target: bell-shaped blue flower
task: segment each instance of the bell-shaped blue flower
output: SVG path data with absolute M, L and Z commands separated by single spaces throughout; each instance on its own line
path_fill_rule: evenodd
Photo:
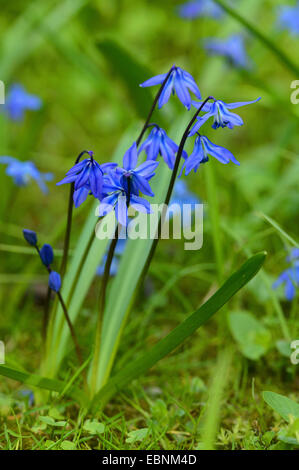
M 49 275 L 49 282 L 48 282 L 50 289 L 54 290 L 55 292 L 59 292 L 59 291 L 61 287 L 61 279 L 60 274 L 54 271 L 51 271 Z
M 212 55 L 218 55 L 226 57 L 231 64 L 236 67 L 241 68 L 249 68 L 250 62 L 245 47 L 243 36 L 237 34 L 229 36 L 226 40 L 218 39 L 211 39 L 206 41 L 204 46 L 208 53 Z
M 36 232 L 27 229 L 23 229 L 23 234 L 24 238 L 27 242 L 29 244 L 32 246 L 36 246 L 37 244 L 37 236 Z
M 147 156 L 147 160 L 156 160 L 159 154 L 161 155 L 166 163 L 170 169 L 174 169 L 175 156 L 179 148 L 177 144 L 169 138 L 164 130 L 155 124 L 147 138 L 141 146 L 138 152 L 139 155 L 144 149 Z M 186 151 L 183 151 L 182 156 L 186 159 L 188 155 Z
M 285 296 L 288 301 L 292 301 L 296 294 L 296 290 L 299 286 L 299 263 L 296 263 L 295 265 L 287 269 L 281 273 L 277 280 L 273 285 L 274 290 L 282 284 L 284 284 L 285 288 Z
M 297 1 L 297 4 L 293 6 L 282 6 L 278 8 L 278 25 L 281 29 L 285 29 L 289 31 L 295 37 L 299 35 L 299 1 Z
M 42 248 L 40 250 L 40 257 L 43 264 L 47 267 L 48 267 L 52 264 L 54 257 L 54 255 L 52 247 L 50 244 L 44 244 Z
M 11 87 L 7 95 L 6 100 L 4 107 L 4 110 L 11 119 L 15 121 L 20 121 L 24 118 L 24 114 L 26 110 L 33 110 L 35 111 L 40 109 L 42 105 L 42 101 L 38 96 L 27 93 L 25 89 L 22 85 L 18 84 L 11 85 Z
M 193 19 L 201 17 L 211 17 L 215 19 L 220 19 L 223 15 L 223 9 L 216 3 L 212 0 L 193 0 L 182 4 L 179 8 L 179 14 L 182 18 L 187 19 Z
M 215 100 L 211 103 L 206 103 L 203 108 L 202 111 L 207 113 L 204 116 L 198 117 L 196 122 L 191 130 L 189 135 L 193 136 L 204 123 L 211 117 L 213 117 L 213 122 L 212 126 L 215 130 L 220 127 L 224 128 L 225 127 L 232 129 L 236 126 L 242 126 L 244 123 L 241 117 L 236 114 L 231 112 L 230 110 L 240 107 L 258 102 L 261 98 L 252 101 L 231 103 L 226 103 L 220 100 Z M 192 105 L 198 109 L 202 104 L 201 102 L 192 101 Z
M 42 173 L 38 170 L 33 162 L 29 161 L 22 162 L 15 158 L 8 156 L 0 156 L 0 164 L 7 164 L 6 174 L 9 175 L 17 186 L 27 186 L 32 179 L 36 181 L 40 188 L 45 194 L 48 193 L 48 189 L 44 181 L 50 181 L 54 178 L 52 173 Z
M 194 145 L 193 151 L 184 164 L 182 168 L 181 175 L 184 170 L 187 176 L 193 169 L 195 173 L 201 164 L 208 162 L 208 155 L 212 156 L 221 162 L 221 163 L 226 164 L 231 161 L 239 166 L 240 164 L 231 152 L 225 148 L 212 143 L 206 136 L 198 135 L 195 140 Z
M 201 95 L 197 85 L 194 79 L 188 72 L 184 70 L 179 67 L 173 66 L 169 77 L 163 89 L 158 101 L 158 108 L 160 109 L 163 105 L 167 103 L 170 97 L 171 93 L 176 93 L 179 99 L 186 108 L 190 111 L 191 105 L 191 99 L 189 91 L 193 92 L 198 99 L 201 99 Z M 146 87 L 161 84 L 163 83 L 167 75 L 167 73 L 150 78 L 140 85 L 142 87 Z
M 160 163 L 153 160 L 148 160 L 137 167 L 136 167 L 138 160 L 138 155 L 136 142 L 134 142 L 130 148 L 126 152 L 123 158 L 123 168 L 117 167 L 115 171 L 121 176 L 121 183 L 124 188 L 128 191 L 128 180 L 130 180 L 130 191 L 137 196 L 140 190 L 144 195 L 150 196 L 154 196 L 148 181 L 155 175 L 155 170 Z
M 89 157 L 75 164 L 66 174 L 65 178 L 55 184 L 60 185 L 70 183 L 74 183 L 74 195 L 73 197 L 76 208 L 84 201 L 90 192 L 95 198 L 102 199 L 103 177 L 105 172 L 109 171 L 117 166 L 117 164 L 109 163 L 101 165 L 94 160 L 92 151 L 88 151 Z

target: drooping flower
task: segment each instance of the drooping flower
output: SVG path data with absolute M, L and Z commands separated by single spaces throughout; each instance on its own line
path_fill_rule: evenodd
M 227 127 L 232 129 L 236 126 L 242 126 L 244 123 L 241 117 L 238 115 L 229 111 L 229 110 L 233 109 L 258 102 L 261 98 L 252 101 L 231 103 L 226 103 L 220 100 L 215 100 L 211 103 L 206 103 L 203 108 L 202 111 L 207 113 L 205 115 L 197 118 L 197 121 L 191 130 L 189 135 L 193 136 L 198 130 L 210 117 L 214 118 L 212 126 L 214 129 Z M 198 109 L 202 104 L 202 102 L 191 101 L 193 106 Z
M 48 283 L 50 288 L 56 292 L 57 292 L 60 290 L 61 286 L 61 279 L 60 274 L 54 271 L 51 271 L 49 275 L 49 281 Z
M 11 86 L 5 101 L 4 110 L 11 119 L 15 121 L 20 121 L 24 118 L 24 114 L 26 110 L 33 110 L 35 111 L 40 109 L 42 105 L 42 101 L 38 96 L 27 93 L 25 89 L 21 84 L 15 84 Z
M 23 234 L 24 238 L 27 242 L 29 244 L 32 246 L 36 246 L 37 244 L 37 236 L 36 232 L 27 229 L 23 229 Z
M 195 173 L 201 164 L 208 162 L 208 155 L 212 156 L 221 162 L 221 163 L 226 164 L 231 161 L 239 166 L 240 164 L 231 152 L 225 148 L 212 143 L 206 136 L 198 135 L 195 140 L 192 154 L 188 158 L 185 162 L 182 168 L 181 175 L 184 170 L 187 176 L 193 169 Z
M 238 34 L 230 35 L 226 40 L 216 39 L 211 39 L 205 42 L 204 46 L 208 53 L 212 55 L 218 55 L 226 57 L 233 66 L 240 68 L 249 68 L 250 62 L 245 47 L 244 40 L 242 36 Z
M 44 181 L 50 181 L 54 178 L 52 173 L 42 173 L 38 170 L 33 162 L 29 161 L 23 162 L 15 158 L 8 156 L 0 156 L 0 163 L 7 165 L 6 172 L 7 175 L 11 176 L 14 182 L 18 186 L 27 186 L 31 179 L 35 180 L 44 194 L 45 193 L 48 193 L 48 189 Z
M 184 70 L 179 67 L 173 66 L 171 73 L 165 85 L 158 101 L 158 108 L 160 109 L 163 105 L 167 103 L 170 97 L 171 93 L 176 93 L 179 99 L 186 108 L 190 111 L 191 105 L 191 99 L 189 90 L 194 93 L 197 98 L 201 100 L 201 95 L 197 85 L 191 74 Z M 165 74 L 157 75 L 147 80 L 139 85 L 142 87 L 154 86 L 155 85 L 162 84 L 166 77 L 167 73 Z
M 148 181 L 155 175 L 155 170 L 160 163 L 153 160 L 148 160 L 137 167 L 136 167 L 138 160 L 138 155 L 136 142 L 134 142 L 130 148 L 126 152 L 123 158 L 123 168 L 117 167 L 115 171 L 121 176 L 120 180 L 123 187 L 128 191 L 129 191 L 137 196 L 140 190 L 144 195 L 150 196 L 154 196 Z M 128 190 L 128 181 L 130 181 L 130 187 Z
M 155 124 L 147 138 L 141 146 L 138 152 L 138 155 L 144 150 L 147 156 L 147 160 L 156 160 L 159 154 L 162 155 L 163 159 L 170 169 L 173 169 L 175 160 L 175 155 L 179 148 L 177 144 L 169 138 L 164 130 Z M 182 156 L 186 159 L 188 155 L 186 151 L 183 151 Z
M 278 9 L 278 25 L 281 29 L 285 29 L 289 31 L 293 36 L 298 36 L 299 34 L 299 0 L 295 6 L 280 6 Z
M 85 201 L 90 192 L 96 199 L 102 199 L 103 179 L 104 174 L 117 166 L 115 163 L 107 163 L 101 165 L 94 160 L 92 151 L 86 151 L 89 157 L 75 164 L 66 174 L 65 178 L 55 184 L 60 185 L 70 183 L 74 183 L 74 194 L 73 198 L 75 206 L 77 207 Z
M 223 9 L 217 4 L 212 0 L 193 0 L 182 4 L 179 8 L 179 14 L 182 18 L 187 19 L 193 19 L 201 17 L 211 17 L 215 19 L 221 18 L 223 14 Z
M 48 267 L 52 264 L 54 257 L 54 255 L 52 247 L 50 244 L 44 244 L 40 250 L 40 257 L 43 264 L 47 267 Z
M 287 269 L 281 273 L 277 280 L 273 285 L 274 290 L 282 284 L 284 284 L 285 288 L 285 296 L 288 301 L 292 301 L 296 294 L 296 290 L 299 286 L 299 263 L 295 263 L 295 265 Z

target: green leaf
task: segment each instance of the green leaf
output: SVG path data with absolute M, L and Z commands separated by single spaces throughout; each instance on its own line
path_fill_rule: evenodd
M 128 437 L 126 440 L 127 443 L 134 443 L 139 441 L 143 441 L 147 436 L 149 433 L 149 429 L 147 428 L 143 428 L 129 432 Z
M 160 360 L 180 345 L 187 338 L 191 335 L 201 326 L 205 323 L 234 295 L 255 276 L 261 267 L 266 257 L 266 253 L 260 253 L 247 260 L 239 270 L 234 273 L 212 297 L 169 334 L 148 351 L 139 358 L 130 363 L 110 379 L 108 383 L 97 393 L 91 405 L 92 409 L 96 410 L 99 406 L 103 406 L 109 399 L 128 384 L 151 368 Z
M 148 68 L 141 64 L 128 52 L 114 40 L 106 39 L 97 44 L 98 48 L 105 58 L 111 70 L 114 79 L 117 77 L 123 82 L 127 90 L 132 103 L 135 107 L 138 114 L 141 118 L 145 118 L 147 115 L 152 104 L 152 99 L 150 91 L 146 88 L 140 88 L 139 85 L 148 78 L 150 78 L 153 74 Z
M 60 445 L 61 449 L 64 450 L 75 450 L 76 448 L 76 444 L 74 442 L 67 440 L 63 441 Z
M 263 391 L 263 398 L 266 403 L 282 417 L 287 421 L 290 422 L 290 416 L 294 417 L 295 419 L 299 418 L 299 404 L 288 398 L 282 395 L 269 391 Z
M 65 386 L 63 382 L 56 380 L 43 377 L 37 375 L 24 372 L 4 366 L 0 365 L 0 375 L 4 376 L 11 379 L 33 386 L 50 391 L 60 393 L 64 390 Z M 77 401 L 82 404 L 85 402 L 85 397 L 82 392 L 77 389 L 73 387 L 68 390 L 68 395 L 73 398 Z
M 231 312 L 229 315 L 229 326 L 234 339 L 237 341 L 244 356 L 252 360 L 256 360 L 266 353 L 266 352 L 271 345 L 271 335 L 269 331 L 261 325 L 261 324 L 251 313 L 239 311 L 241 312 Z
M 88 433 L 96 435 L 96 434 L 100 434 L 104 433 L 105 429 L 105 425 L 102 423 L 100 423 L 96 420 L 91 420 L 89 419 L 85 421 L 83 428 Z

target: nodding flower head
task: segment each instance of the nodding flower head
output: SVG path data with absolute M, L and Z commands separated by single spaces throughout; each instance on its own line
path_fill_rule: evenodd
M 223 147 L 217 145 L 212 143 L 206 136 L 198 135 L 195 140 L 193 152 L 191 154 L 185 162 L 182 168 L 181 173 L 185 170 L 185 174 L 188 175 L 193 169 L 195 173 L 201 164 L 208 162 L 208 155 L 212 156 L 221 162 L 221 163 L 226 164 L 231 161 L 239 166 L 240 164 L 231 152 Z
M 59 182 L 55 184 L 60 185 L 70 183 L 74 183 L 74 195 L 73 197 L 75 206 L 77 207 L 84 202 L 90 192 L 95 198 L 100 199 L 102 198 L 103 178 L 104 174 L 117 166 L 117 164 L 111 163 L 107 163 L 101 165 L 94 160 L 93 153 L 92 151 L 85 151 L 80 154 L 81 157 L 85 153 L 89 155 L 89 158 L 79 161 L 67 172 L 65 177 Z
M 60 292 L 59 291 L 61 287 L 61 279 L 60 274 L 54 271 L 51 271 L 49 275 L 49 280 L 48 284 L 50 288 L 56 292 Z
M 171 93 L 174 94 L 176 93 L 179 99 L 186 108 L 190 111 L 191 105 L 191 99 L 190 95 L 189 90 L 194 93 L 197 98 L 200 99 L 201 95 L 198 87 L 194 79 L 188 72 L 184 70 L 179 67 L 173 66 L 171 72 L 167 81 L 163 89 L 158 101 L 158 108 L 160 109 L 163 105 L 167 103 L 170 97 Z M 147 80 L 140 85 L 142 87 L 146 87 L 155 85 L 162 84 L 166 78 L 168 74 L 167 73 L 155 76 Z
M 42 101 L 38 96 L 27 93 L 25 89 L 22 85 L 18 84 L 13 84 L 8 93 L 4 107 L 4 110 L 11 119 L 15 121 L 20 121 L 24 118 L 24 114 L 26 110 L 33 110 L 35 111 L 40 109 L 42 105 Z
M 210 39 L 206 41 L 204 46 L 208 53 L 212 55 L 218 55 L 223 56 L 234 66 L 238 68 L 250 68 L 250 61 L 247 54 L 245 47 L 243 36 L 239 34 L 235 34 L 230 36 L 226 40 L 218 39 Z
M 169 138 L 164 130 L 155 124 L 147 138 L 141 146 L 138 152 L 139 155 L 144 149 L 147 156 L 147 160 L 156 160 L 159 154 L 162 155 L 163 159 L 170 169 L 174 169 L 175 156 L 179 148 L 177 144 Z M 182 156 L 186 159 L 188 155 L 187 155 L 186 151 L 183 151 Z
M 232 130 L 236 126 L 242 126 L 244 123 L 241 117 L 234 113 L 229 111 L 240 107 L 258 102 L 262 98 L 258 98 L 252 101 L 231 103 L 226 103 L 220 100 L 215 100 L 211 103 L 206 103 L 201 111 L 206 112 L 205 116 L 197 117 L 197 121 L 191 130 L 189 134 L 191 136 L 195 135 L 199 128 L 211 117 L 213 117 L 213 122 L 212 126 L 214 129 L 227 127 Z M 202 102 L 191 101 L 193 106 L 198 109 L 202 104 Z
M 183 4 L 179 8 L 179 16 L 185 19 L 193 19 L 201 17 L 211 17 L 215 19 L 220 19 L 223 15 L 223 9 L 217 4 L 212 0 L 193 0 Z
M 12 157 L 8 156 L 0 156 L 0 163 L 7 165 L 6 170 L 6 174 L 12 178 L 14 183 L 18 186 L 27 186 L 32 179 L 36 181 L 40 188 L 43 193 L 48 193 L 48 189 L 44 181 L 50 181 L 54 178 L 52 173 L 41 173 L 37 168 L 33 162 L 29 161 L 24 162 Z
M 29 244 L 32 246 L 36 246 L 37 244 L 37 236 L 36 232 L 27 229 L 23 229 L 23 234 L 24 238 L 27 242 Z
M 52 264 L 54 257 L 52 246 L 48 244 L 44 244 L 42 248 L 40 250 L 40 257 L 43 264 L 47 267 L 48 267 Z

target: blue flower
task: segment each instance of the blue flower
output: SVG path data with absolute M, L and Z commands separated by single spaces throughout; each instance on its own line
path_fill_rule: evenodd
M 155 124 L 147 138 L 141 146 L 138 152 L 138 155 L 144 150 L 147 156 L 147 160 L 156 160 L 159 154 L 162 155 L 163 159 L 170 169 L 174 169 L 175 155 L 179 148 L 177 144 L 169 138 L 164 130 Z M 182 156 L 186 159 L 188 155 L 184 150 Z
M 196 0 L 187 2 L 179 7 L 179 15 L 183 18 L 188 19 L 192 19 L 200 17 L 212 17 L 218 19 L 222 17 L 223 13 L 223 9 L 217 4 L 212 0 Z
M 68 183 L 74 183 L 74 193 L 73 198 L 75 206 L 77 207 L 84 202 L 90 192 L 95 198 L 100 199 L 102 198 L 103 180 L 104 173 L 116 167 L 118 164 L 110 163 L 101 165 L 94 160 L 92 151 L 86 152 L 90 157 L 76 163 L 66 174 L 66 177 L 56 184 L 60 185 Z
M 110 172 L 105 178 L 103 190 L 106 195 L 101 201 L 99 209 L 99 217 L 104 216 L 113 210 L 115 210 L 115 214 L 118 221 L 122 226 L 127 226 L 128 222 L 128 206 L 130 205 L 139 212 L 147 213 L 151 213 L 150 203 L 146 200 L 138 196 L 139 192 L 134 186 L 128 191 L 129 187 L 125 178 L 115 170 Z
M 229 111 L 229 110 L 254 103 L 258 102 L 262 98 L 259 98 L 253 101 L 230 103 L 228 104 L 220 100 L 215 100 L 211 103 L 206 103 L 203 108 L 202 111 L 207 113 L 203 117 L 198 117 L 196 123 L 191 130 L 189 135 L 193 136 L 204 123 L 211 117 L 215 118 L 214 119 L 212 126 L 214 129 L 227 127 L 232 129 L 236 126 L 241 126 L 244 124 L 242 118 L 238 115 Z M 197 108 L 197 109 L 201 106 L 201 102 L 192 101 L 193 106 Z
M 299 248 L 293 248 L 290 253 L 290 254 L 286 259 L 286 261 L 291 262 L 295 260 L 299 259 Z
M 299 34 L 299 1 L 298 1 L 296 6 L 283 6 L 279 7 L 278 12 L 278 23 L 279 27 L 283 29 L 287 29 L 293 36 L 298 36 Z
M 222 163 L 225 164 L 229 163 L 231 161 L 239 166 L 240 164 L 231 152 L 223 147 L 217 145 L 212 143 L 208 138 L 204 136 L 198 135 L 195 140 L 193 152 L 192 153 L 185 162 L 182 168 L 181 175 L 184 169 L 187 176 L 193 169 L 195 173 L 200 165 L 208 161 L 208 154 L 214 157 Z
M 206 42 L 204 48 L 211 54 L 223 56 L 227 58 L 234 66 L 241 68 L 249 68 L 249 59 L 246 51 L 243 36 L 236 34 L 232 35 L 225 40 L 217 39 L 211 39 Z
M 285 296 L 288 301 L 292 301 L 296 294 L 296 287 L 299 287 L 299 263 L 296 263 L 294 266 L 287 269 L 281 273 L 277 280 L 273 285 L 272 287 L 275 289 L 282 284 L 286 285 L 285 286 Z
M 35 111 L 40 109 L 42 104 L 41 100 L 38 96 L 34 95 L 28 94 L 22 85 L 16 84 L 12 85 L 7 96 L 6 101 L 4 106 L 4 110 L 11 119 L 15 121 L 21 121 L 24 117 L 24 112 L 27 110 L 33 110 Z
M 120 257 L 123 253 L 125 249 L 126 243 L 127 242 L 126 238 L 119 238 L 117 242 L 112 261 L 110 268 L 110 276 L 115 276 L 117 273 L 119 265 Z M 99 276 L 103 276 L 106 262 L 107 260 L 107 254 L 105 254 L 100 265 L 98 267 L 95 273 Z M 122 231 L 122 235 L 124 236 L 126 235 L 125 231 Z
M 128 182 L 130 179 L 130 192 L 138 196 L 139 191 L 148 196 L 154 196 L 149 183 L 148 180 L 152 178 L 155 174 L 154 172 L 157 167 L 159 163 L 152 160 L 148 160 L 140 165 L 136 168 L 137 163 L 138 159 L 137 146 L 135 141 L 130 148 L 126 152 L 123 158 L 123 168 L 116 167 L 116 173 L 121 176 L 121 183 L 128 193 Z
M 163 105 L 167 103 L 170 97 L 171 93 L 176 93 L 179 99 L 186 108 L 190 111 L 191 105 L 191 99 L 189 91 L 193 92 L 198 99 L 201 99 L 201 95 L 197 85 L 192 76 L 188 72 L 184 70 L 179 67 L 173 66 L 171 73 L 165 85 L 158 101 L 158 108 L 160 109 Z M 155 85 L 162 84 L 168 74 L 162 74 L 151 78 L 146 81 L 139 86 L 146 87 Z
M 12 177 L 14 182 L 18 186 L 27 186 L 31 179 L 33 179 L 36 181 L 40 188 L 44 193 L 48 193 L 48 189 L 44 181 L 50 181 L 53 179 L 53 175 L 50 173 L 42 173 L 38 170 L 33 162 L 28 161 L 22 162 L 15 158 L 7 156 L 0 156 L 0 163 L 7 165 L 6 174 Z
M 47 267 L 48 267 L 52 264 L 54 257 L 53 250 L 50 244 L 44 244 L 42 248 L 40 250 L 40 257 L 43 264 Z
M 173 192 L 167 212 L 167 217 L 171 218 L 174 216 L 180 215 L 184 224 L 186 224 L 186 221 L 182 211 L 184 210 L 186 215 L 186 206 L 184 209 L 184 205 L 188 205 L 191 215 L 194 210 L 196 204 L 202 203 L 197 195 L 190 191 L 185 181 L 181 180 L 177 180 L 175 184 Z M 187 223 L 189 224 L 189 220 Z
M 60 290 L 61 286 L 61 279 L 60 274 L 54 271 L 51 271 L 49 275 L 49 287 L 56 292 L 57 292 Z
M 27 229 L 23 229 L 23 234 L 24 238 L 30 245 L 35 246 L 37 245 L 37 236 L 36 232 Z

